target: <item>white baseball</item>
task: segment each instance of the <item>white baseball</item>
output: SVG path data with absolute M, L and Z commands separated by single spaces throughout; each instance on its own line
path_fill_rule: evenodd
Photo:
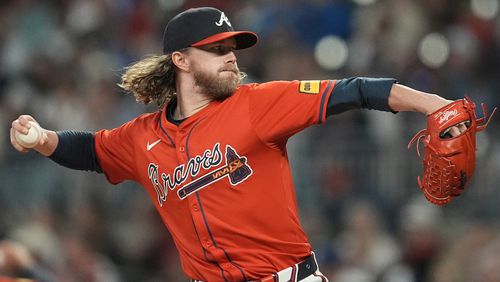
M 16 131 L 15 134 L 16 141 L 23 147 L 28 148 L 32 148 L 36 146 L 40 140 L 42 136 L 42 128 L 36 123 L 32 121 L 29 121 L 29 122 L 31 126 L 27 134 L 24 134 L 20 132 Z

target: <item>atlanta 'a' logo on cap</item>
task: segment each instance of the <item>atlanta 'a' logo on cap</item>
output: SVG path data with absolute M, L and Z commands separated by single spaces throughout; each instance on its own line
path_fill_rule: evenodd
M 221 11 L 221 16 L 218 22 L 214 23 L 218 26 L 223 26 L 221 25 L 225 22 L 229 27 L 233 27 L 232 26 L 228 18 L 223 11 L 222 13 Z

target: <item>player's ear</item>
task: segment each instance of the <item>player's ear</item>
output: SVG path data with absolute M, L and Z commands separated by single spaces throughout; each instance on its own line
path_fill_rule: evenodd
M 184 52 L 176 51 L 172 53 L 172 61 L 175 66 L 182 70 L 187 71 L 189 70 L 190 66 L 188 58 L 186 53 Z

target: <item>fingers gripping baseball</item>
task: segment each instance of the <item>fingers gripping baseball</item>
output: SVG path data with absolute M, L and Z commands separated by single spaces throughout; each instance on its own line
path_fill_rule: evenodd
M 47 141 L 48 137 L 47 136 L 46 130 L 40 127 L 38 123 L 34 118 L 29 115 L 22 115 L 12 122 L 10 133 L 10 140 L 13 147 L 17 150 L 21 152 L 27 152 L 31 149 L 40 146 L 44 145 Z

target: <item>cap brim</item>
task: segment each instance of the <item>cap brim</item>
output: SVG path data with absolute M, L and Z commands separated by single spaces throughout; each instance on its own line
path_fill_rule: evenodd
M 258 37 L 255 33 L 247 31 L 232 31 L 230 32 L 224 32 L 213 35 L 195 43 L 190 45 L 195 47 L 204 45 L 220 41 L 229 38 L 235 38 L 236 42 L 236 49 L 243 49 L 248 48 L 254 45 L 258 42 Z

